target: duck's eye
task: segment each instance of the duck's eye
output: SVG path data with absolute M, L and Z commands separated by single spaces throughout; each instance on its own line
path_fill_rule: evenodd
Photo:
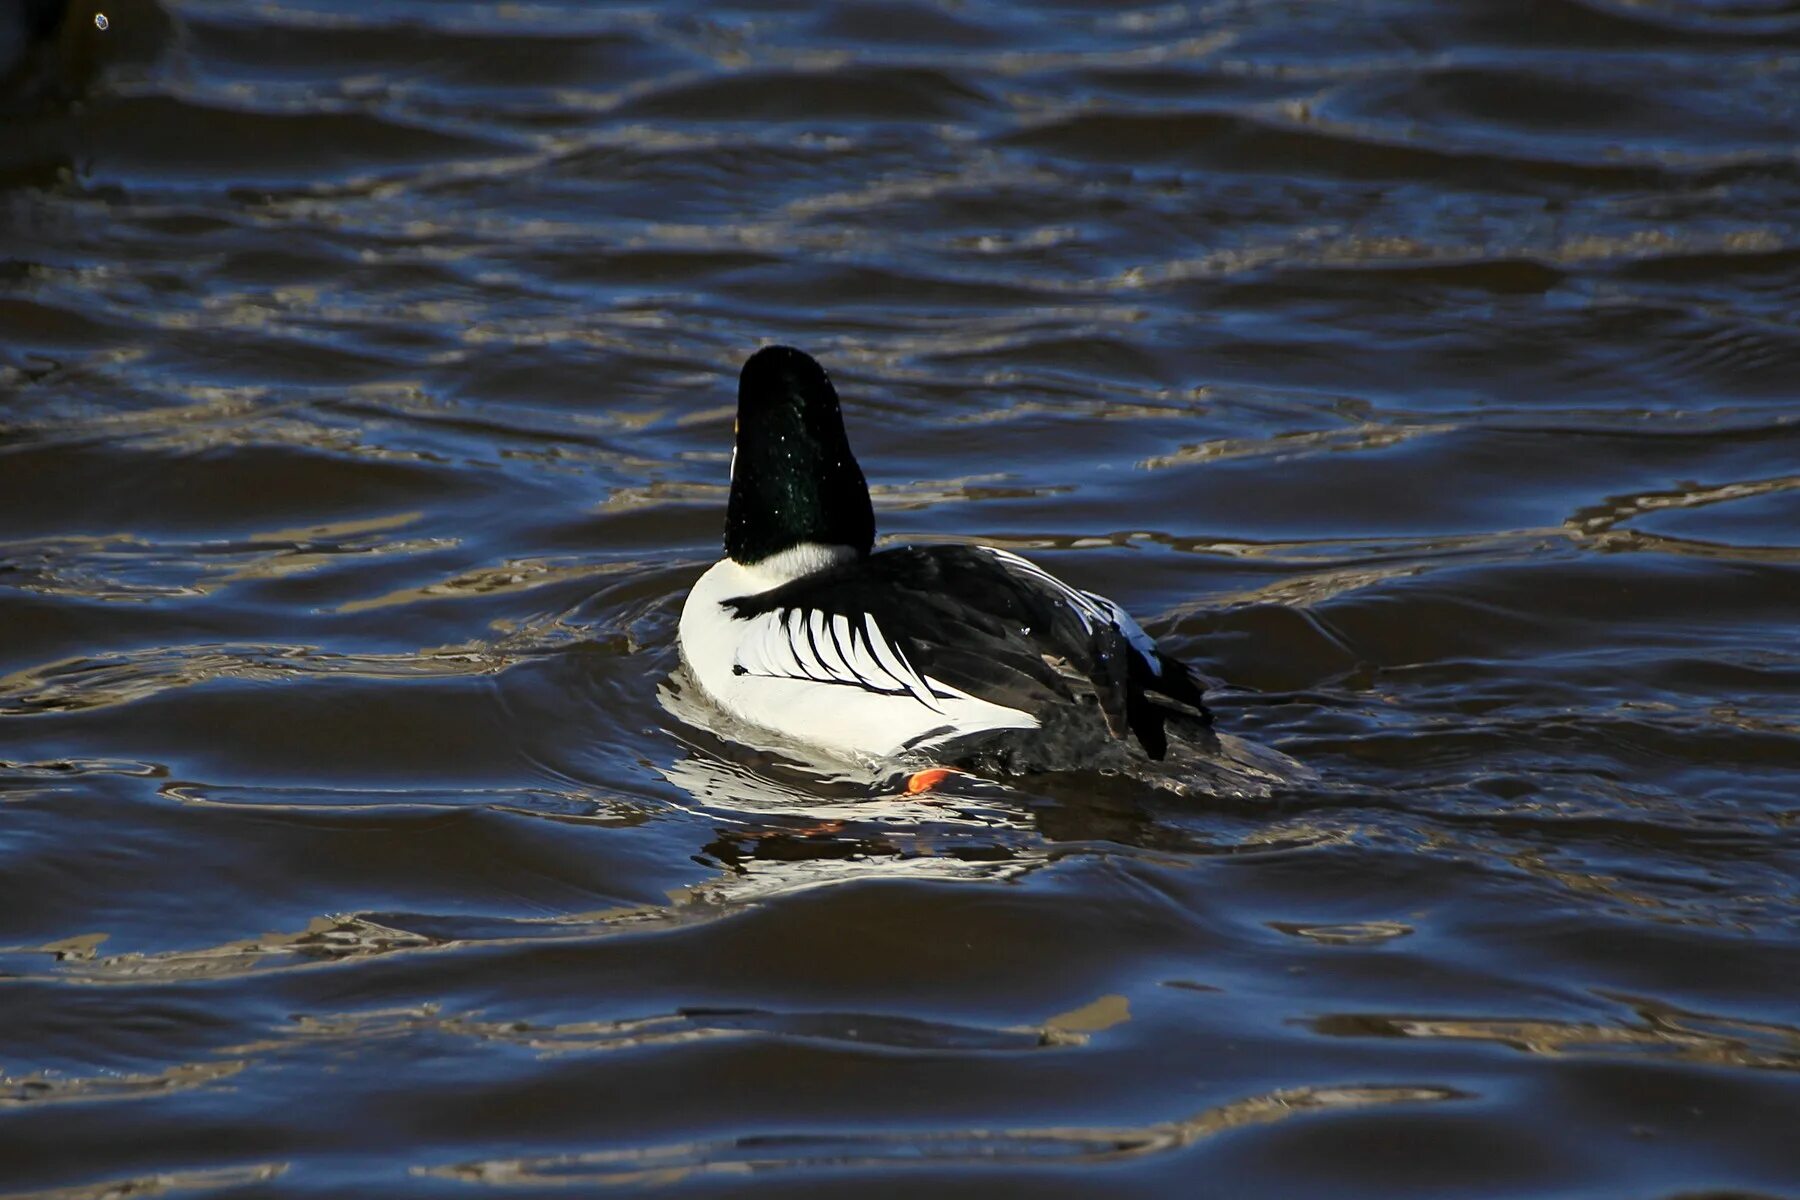
M 109 28 L 110 23 L 108 17 L 103 13 L 98 12 L 94 15 L 93 22 L 96 29 L 103 32 Z

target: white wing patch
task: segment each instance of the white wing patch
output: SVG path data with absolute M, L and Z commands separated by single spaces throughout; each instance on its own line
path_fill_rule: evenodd
M 704 695 L 730 715 L 778 736 L 854 761 L 881 760 L 982 731 L 1038 728 L 1038 719 L 1029 713 L 975 697 L 923 673 L 910 662 L 901 642 L 891 641 L 872 617 L 863 613 L 815 613 L 805 604 L 797 615 L 781 609 L 742 618 L 737 601 L 779 585 L 797 574 L 771 580 L 764 564 L 753 570 L 725 558 L 708 570 L 694 586 L 682 610 L 679 632 L 682 659 Z
M 857 618 L 792 607 L 762 614 L 750 620 L 737 644 L 733 673 L 853 685 L 882 694 L 909 695 L 934 712 L 943 712 L 939 701 L 951 696 L 912 667 L 901 650 L 886 639 L 873 615 L 863 614 Z
M 1014 569 L 1050 586 L 1073 609 L 1087 633 L 1093 633 L 1096 621 L 1116 627 L 1143 660 L 1153 675 L 1160 677 L 1162 673 L 1161 661 L 1155 642 L 1130 615 L 1115 602 L 1103 596 L 1073 588 L 1034 563 L 1008 551 L 986 546 L 979 548 Z

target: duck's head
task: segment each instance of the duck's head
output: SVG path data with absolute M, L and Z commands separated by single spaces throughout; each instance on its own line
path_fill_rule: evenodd
M 725 540 L 726 555 L 747 567 L 801 547 L 846 548 L 857 557 L 868 554 L 873 543 L 874 519 L 865 479 L 848 444 L 836 393 L 824 369 L 807 354 L 787 346 L 769 346 L 755 352 L 740 373 L 738 409 Z

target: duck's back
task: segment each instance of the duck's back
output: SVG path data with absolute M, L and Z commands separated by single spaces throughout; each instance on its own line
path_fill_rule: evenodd
M 928 749 L 939 762 L 970 756 L 986 766 L 1021 772 L 1102 764 L 1112 756 L 1162 759 L 1171 717 L 1185 730 L 1204 730 L 1207 719 L 1198 688 L 1180 663 L 1161 653 L 1136 624 L 1110 601 L 1064 584 L 1028 560 L 993 548 L 948 545 L 897 548 L 848 561 L 763 592 L 706 597 L 730 615 L 713 626 L 713 676 L 689 657 L 704 687 L 744 717 L 815 743 L 837 746 L 862 736 L 857 752 L 873 755 Z M 731 641 L 730 680 L 722 678 L 719 643 Z M 863 730 L 836 736 L 833 726 L 854 717 Z M 683 642 L 688 650 L 689 615 L 683 614 Z M 813 704 L 804 717 L 797 715 L 803 697 Z

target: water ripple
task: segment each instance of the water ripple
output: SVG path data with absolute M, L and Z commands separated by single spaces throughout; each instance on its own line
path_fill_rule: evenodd
M 1787 0 L 1055 4 L 596 5 L 575 0 L 108 0 L 108 31 L 83 20 L 37 51 L 0 26 L 0 1121 L 8 1196 L 420 1194 L 674 1186 L 705 1194 L 922 1187 L 975 1193 L 1304 1194 L 1773 1195 L 1792 1185 L 1793 987 L 1800 848 L 1794 379 L 1800 378 L 1800 18 Z M 767 340 L 806 346 L 833 371 L 887 543 L 939 539 L 1009 546 L 1123 603 L 1208 678 L 1219 725 L 1258 781 L 1205 799 L 1106 775 L 953 783 L 917 796 L 884 770 L 820 762 L 682 703 L 674 629 L 683 594 L 718 549 L 738 364 Z

